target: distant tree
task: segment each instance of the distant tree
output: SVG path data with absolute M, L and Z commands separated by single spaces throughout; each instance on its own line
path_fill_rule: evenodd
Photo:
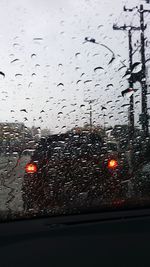
M 46 128 L 42 129 L 41 130 L 41 136 L 44 137 L 51 135 L 51 133 L 50 129 Z
M 124 124 L 125 125 L 115 125 L 112 131 L 112 134 L 116 139 L 120 139 L 125 137 L 127 139 L 129 135 L 129 130 L 128 125 Z
M 111 133 L 114 138 L 115 136 L 115 138 L 119 143 L 120 148 L 124 150 L 126 150 L 128 148 L 129 142 L 130 139 L 128 138 L 130 137 L 129 132 L 129 128 L 127 124 L 122 124 L 124 125 L 115 125 Z

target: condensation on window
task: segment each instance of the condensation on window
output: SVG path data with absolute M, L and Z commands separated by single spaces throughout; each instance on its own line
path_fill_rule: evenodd
M 150 205 L 150 136 L 149 132 L 150 108 L 150 55 L 149 51 L 150 41 L 150 25 L 149 21 L 150 11 L 150 4 L 145 0 L 126 1 L 122 0 L 107 0 L 100 1 L 94 0 L 59 1 L 37 0 L 7 1 L 1 0 L 0 5 L 0 136 L 0 219 L 6 219 L 44 215 L 59 215 L 96 211 L 110 210 Z

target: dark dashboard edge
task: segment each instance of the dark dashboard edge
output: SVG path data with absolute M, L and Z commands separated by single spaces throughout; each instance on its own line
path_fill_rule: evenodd
M 49 227 L 52 228 L 64 226 L 78 225 L 92 223 L 97 223 L 122 220 L 124 221 L 128 219 L 133 220 L 139 218 L 137 219 L 142 219 L 148 217 L 150 217 L 150 208 L 146 208 L 148 209 L 125 210 L 121 211 L 112 211 L 95 213 L 91 214 L 87 214 L 69 215 L 53 217 L 46 217 L 17 220 L 13 221 L 5 222 L 0 223 L 0 235 L 7 234 L 13 234 L 14 230 L 18 232 L 18 234 L 24 232 L 31 232 L 29 231 L 35 232 L 39 230 L 39 229 L 43 231 L 48 230 Z

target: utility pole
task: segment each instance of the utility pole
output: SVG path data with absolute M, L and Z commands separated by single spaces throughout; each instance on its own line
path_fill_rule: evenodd
M 145 135 L 148 136 L 148 126 L 149 120 L 148 120 L 147 103 L 147 92 L 146 75 L 146 69 L 145 52 L 145 40 L 144 33 L 146 26 L 145 28 L 144 21 L 144 14 L 145 10 L 143 9 L 143 5 L 140 5 L 140 11 L 139 9 L 140 15 L 140 19 L 141 37 L 141 54 L 142 72 L 142 78 L 141 82 L 142 90 L 142 122 L 142 129 Z
M 104 132 L 106 129 L 105 125 L 106 123 L 105 116 L 106 116 L 104 112 L 103 114 L 104 126 Z
M 92 128 L 92 101 L 89 102 L 90 106 L 90 128 Z
M 146 26 L 144 23 L 144 13 L 150 13 L 150 10 L 145 10 L 143 7 L 143 5 L 140 5 L 140 9 L 137 7 L 130 9 L 126 9 L 128 8 L 124 7 L 124 11 L 128 11 L 131 12 L 135 9 L 137 9 L 140 14 L 140 25 L 141 37 L 140 35 L 141 43 L 141 61 L 142 65 L 141 76 L 142 77 L 140 82 L 141 82 L 142 91 L 141 96 L 141 108 L 142 112 L 140 116 L 140 120 L 142 125 L 142 129 L 145 136 L 148 136 L 149 132 L 149 121 L 147 109 L 147 92 L 146 73 L 146 69 L 145 50 L 145 41 L 144 32 L 146 28 Z M 150 1 L 148 0 L 145 1 L 148 3 L 150 3 Z
M 129 45 L 128 43 L 129 49 L 129 68 L 131 71 L 133 63 L 132 57 L 133 55 L 132 42 L 132 31 L 140 30 L 140 27 L 128 26 L 125 24 L 122 26 L 117 26 L 115 23 L 113 26 L 114 31 L 115 30 L 120 30 L 127 31 L 128 29 L 128 37 Z M 134 98 L 133 93 L 130 98 L 130 102 L 129 115 L 129 126 L 130 130 L 129 131 L 131 139 L 134 133 Z M 129 88 L 133 88 L 133 83 L 132 79 L 129 79 Z
M 132 137 L 134 133 L 134 95 L 132 94 L 130 98 L 130 104 L 129 119 L 130 123 L 129 128 L 130 126 L 130 132 L 129 130 L 130 137 Z M 129 69 L 131 70 L 133 62 L 132 57 L 133 50 L 132 47 L 132 31 L 131 33 L 132 28 L 133 27 L 131 27 L 128 32 L 129 48 Z M 132 88 L 133 88 L 133 81 L 129 79 L 129 87 Z
M 89 103 L 90 107 L 89 109 L 90 113 L 87 113 L 91 116 L 89 116 L 90 122 L 90 128 L 92 129 L 93 124 L 92 117 L 92 103 L 96 100 L 84 100 L 84 101 Z

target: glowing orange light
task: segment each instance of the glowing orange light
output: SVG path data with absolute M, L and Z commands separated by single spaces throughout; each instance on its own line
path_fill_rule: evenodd
M 37 165 L 33 163 L 28 163 L 25 168 L 26 172 L 29 173 L 36 173 L 37 171 Z
M 108 161 L 108 168 L 114 169 L 114 168 L 118 167 L 118 162 L 114 159 L 112 159 Z

